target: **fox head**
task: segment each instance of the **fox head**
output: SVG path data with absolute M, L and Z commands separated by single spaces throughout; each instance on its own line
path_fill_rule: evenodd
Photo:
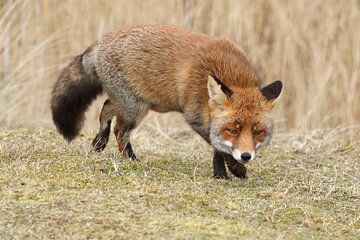
M 211 119 L 210 126 L 210 140 L 212 145 L 218 150 L 232 155 L 234 159 L 244 163 L 254 159 L 257 150 L 265 146 L 269 143 L 272 136 L 272 122 L 268 114 L 273 107 L 275 100 L 280 94 L 282 89 L 282 85 L 281 81 L 276 81 L 260 89 L 258 87 L 242 88 L 238 88 L 230 89 L 220 80 L 213 76 L 209 76 L 207 86 L 209 94 L 209 103 Z

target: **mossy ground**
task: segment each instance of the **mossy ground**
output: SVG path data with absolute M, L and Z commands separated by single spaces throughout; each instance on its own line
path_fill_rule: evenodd
M 92 135 L 83 135 L 69 145 L 53 129 L 0 131 L 0 239 L 7 239 L 61 239 L 66 238 L 87 239 L 91 238 L 164 239 L 240 239 L 360 239 L 360 144 L 355 141 L 335 141 L 293 146 L 285 141 L 276 140 L 265 150 L 260 153 L 255 161 L 248 166 L 248 180 L 243 180 L 232 177 L 228 180 L 212 179 L 211 148 L 188 129 L 166 134 L 145 126 L 133 138 L 133 146 L 139 160 L 133 162 L 119 156 L 113 137 L 104 152 L 98 153 L 91 150 Z

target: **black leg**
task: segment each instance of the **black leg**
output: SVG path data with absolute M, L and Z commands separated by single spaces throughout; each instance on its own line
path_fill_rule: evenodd
M 126 153 L 127 151 L 128 157 L 132 160 L 136 160 L 136 155 L 134 153 L 130 142 L 128 142 L 125 147 Z
M 109 99 L 108 99 L 104 102 L 100 115 L 99 120 L 100 124 L 100 128 L 98 133 L 95 137 L 92 142 L 92 145 L 96 151 L 100 151 L 104 150 L 108 142 L 110 133 L 111 127 L 112 118 L 114 117 L 115 111 Z
M 97 133 L 96 135 L 92 142 L 92 145 L 96 151 L 100 151 L 104 150 L 107 144 L 108 143 L 111 126 L 111 120 L 109 120 L 105 129 L 99 131 L 98 135 Z
M 239 178 L 247 178 L 246 172 L 246 168 L 245 165 L 241 163 L 234 159 L 231 155 L 224 153 L 222 153 L 223 158 L 225 161 L 227 166 L 232 173 L 234 175 Z
M 225 166 L 224 159 L 221 152 L 215 150 L 213 160 L 213 164 L 214 176 L 215 178 L 226 179 L 228 178 Z

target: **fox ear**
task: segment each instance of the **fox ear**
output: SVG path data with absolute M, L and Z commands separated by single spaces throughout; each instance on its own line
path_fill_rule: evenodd
M 262 95 L 269 101 L 273 101 L 274 100 L 280 95 L 282 88 L 282 82 L 278 80 L 262 88 L 261 91 Z
M 225 102 L 228 101 L 232 94 L 233 94 L 231 90 L 217 78 L 213 76 L 210 75 L 208 78 L 207 88 L 208 88 L 209 95 L 210 99 L 216 103 L 218 105 L 224 105 Z

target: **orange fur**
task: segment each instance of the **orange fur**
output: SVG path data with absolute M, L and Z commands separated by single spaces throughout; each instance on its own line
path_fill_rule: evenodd
M 181 111 L 186 104 L 190 113 L 201 112 L 204 118 L 204 122 L 209 122 L 209 115 L 207 103 L 208 99 L 208 94 L 206 86 L 207 78 L 211 73 L 216 76 L 232 89 L 251 87 L 260 87 L 261 81 L 247 58 L 240 49 L 230 40 L 206 36 L 198 33 L 194 33 L 178 27 L 163 25 L 146 25 L 121 29 L 117 32 L 108 34 L 97 42 L 97 46 L 93 48 L 99 60 L 105 60 L 125 72 L 133 90 L 149 103 L 151 108 L 165 109 L 169 111 Z

